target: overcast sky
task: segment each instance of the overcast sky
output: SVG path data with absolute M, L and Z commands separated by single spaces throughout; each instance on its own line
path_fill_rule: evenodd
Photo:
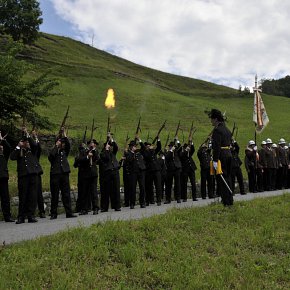
M 44 23 L 41 27 L 42 31 L 70 37 L 91 44 L 94 35 L 93 43 L 95 47 L 139 64 L 167 72 L 200 79 L 232 87 L 237 89 L 240 85 L 252 87 L 254 83 L 254 79 L 256 72 L 259 78 L 280 78 L 290 74 L 290 1 L 273 0 L 126 0 L 40 0 Z

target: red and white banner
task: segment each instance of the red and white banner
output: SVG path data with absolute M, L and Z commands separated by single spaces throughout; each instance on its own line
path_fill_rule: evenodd
M 262 99 L 259 90 L 254 88 L 254 106 L 253 117 L 253 121 L 256 125 L 256 132 L 260 134 L 269 122 L 269 119 Z

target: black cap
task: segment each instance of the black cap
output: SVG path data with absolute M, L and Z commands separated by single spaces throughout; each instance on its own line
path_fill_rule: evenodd
M 185 148 L 189 145 L 187 143 L 184 143 L 183 147 Z
M 87 141 L 87 145 L 89 145 L 92 141 L 95 145 L 99 145 L 99 143 L 94 139 Z
M 216 109 L 212 109 L 208 114 L 209 118 L 214 119 L 216 119 L 221 122 L 225 121 L 223 114 L 221 113 L 222 112 Z
M 151 143 L 147 142 L 145 142 L 144 144 L 145 146 L 149 145 L 150 147 Z
M 168 146 L 171 147 L 173 147 L 175 144 L 175 142 L 173 141 L 171 141 Z
M 131 147 L 136 146 L 136 142 L 132 140 L 132 141 L 129 142 L 131 143 L 127 144 Z

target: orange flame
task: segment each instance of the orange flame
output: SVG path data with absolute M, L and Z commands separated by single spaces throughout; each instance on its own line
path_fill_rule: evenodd
M 105 102 L 105 107 L 108 109 L 110 109 L 115 107 L 115 101 L 114 90 L 110 88 L 109 90 L 108 88 L 107 95 Z

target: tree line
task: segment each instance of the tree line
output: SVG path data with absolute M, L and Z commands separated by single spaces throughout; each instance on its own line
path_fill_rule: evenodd
M 280 96 L 290 97 L 290 76 L 288 75 L 285 77 L 280 79 L 274 80 L 276 79 L 263 79 L 262 82 L 262 87 L 263 93 Z

